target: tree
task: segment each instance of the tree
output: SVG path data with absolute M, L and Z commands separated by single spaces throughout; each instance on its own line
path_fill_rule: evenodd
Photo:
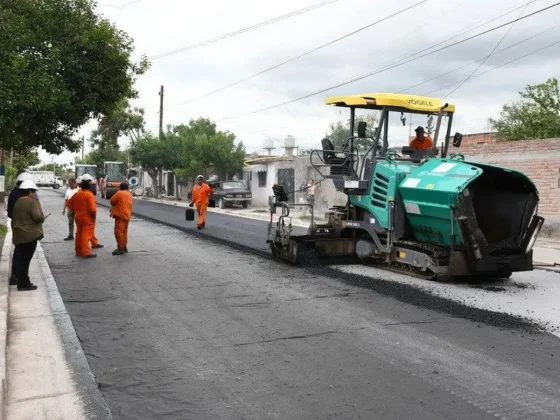
M 507 140 L 539 139 L 560 137 L 560 93 L 557 78 L 549 78 L 546 82 L 535 85 L 528 85 L 523 92 L 519 92 L 521 100 L 503 106 L 498 119 L 489 119 L 490 124 L 495 128 L 498 139 Z
M 174 172 L 185 178 L 192 177 L 205 172 L 210 169 L 216 170 L 221 178 L 231 175 L 243 168 L 245 157 L 245 148 L 242 142 L 236 144 L 236 136 L 228 132 L 217 131 L 216 124 L 207 119 L 200 118 L 196 120 L 190 120 L 189 124 L 177 126 L 173 130 L 174 134 L 178 137 L 181 153 L 178 165 L 174 168 Z
M 22 172 L 26 169 L 33 166 L 38 165 L 40 162 L 39 156 L 36 150 L 31 150 L 27 149 L 29 150 L 25 150 L 18 152 L 14 153 L 13 162 L 11 166 L 16 169 L 18 173 Z
M 136 98 L 137 94 L 133 87 L 137 76 L 143 74 L 149 66 L 145 57 L 137 63 L 131 63 L 130 56 L 134 49 L 132 39 L 122 31 L 118 30 L 107 20 L 94 13 L 94 0 L 0 0 L 0 33 L 10 35 L 0 36 L 0 62 L 2 66 L 2 82 L 0 86 L 0 96 L 2 103 L 0 110 L 0 138 L 5 149 L 13 148 L 17 150 L 33 147 L 43 147 L 47 152 L 58 154 L 64 150 L 77 151 L 82 144 L 72 138 L 79 128 L 92 118 L 96 119 L 111 113 L 116 103 L 126 98 Z
M 97 147 L 101 149 L 110 148 L 119 149 L 118 139 L 124 135 L 129 139 L 131 143 L 139 139 L 141 135 L 145 133 L 144 109 L 138 108 L 131 108 L 127 99 L 123 99 L 116 104 L 110 112 L 100 118 L 98 128 L 92 131 L 90 139 L 92 147 Z
M 347 141 L 350 136 L 350 119 L 348 119 L 346 123 L 339 121 L 335 123 L 331 123 L 329 128 L 330 132 L 325 135 L 333 144 L 335 150 L 342 150 Z M 366 134 L 367 138 L 374 138 L 378 120 L 377 114 L 373 113 L 369 113 L 364 116 L 357 116 L 355 119 L 354 136 L 357 136 L 357 131 L 358 122 L 362 121 L 367 123 Z M 367 150 L 372 144 L 370 139 L 354 139 L 354 146 L 358 148 L 361 151 Z
M 139 164 L 148 174 L 151 178 L 156 197 L 159 197 L 158 184 L 158 175 L 161 170 L 168 170 L 178 165 L 180 152 L 180 145 L 177 137 L 169 132 L 161 137 L 149 133 L 141 137 L 132 144 L 129 151 L 131 159 L 135 164 Z

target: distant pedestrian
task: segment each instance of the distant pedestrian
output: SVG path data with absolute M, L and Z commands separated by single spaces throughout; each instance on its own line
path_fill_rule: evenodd
M 122 255 L 128 252 L 127 246 L 128 242 L 128 229 L 129 223 L 132 217 L 133 198 L 131 192 L 130 193 L 128 183 L 124 182 L 120 184 L 120 190 L 113 195 L 110 200 L 111 207 L 110 216 L 115 219 L 114 232 L 117 244 L 117 249 L 113 251 L 112 255 Z
M 208 184 L 204 182 L 204 178 L 201 174 L 197 178 L 197 182 L 192 191 L 192 199 L 190 203 L 190 208 L 195 204 L 197 211 L 198 215 L 197 228 L 200 229 L 205 228 L 205 223 L 207 210 L 209 203 L 210 197 L 213 193 L 212 188 Z
M 75 216 L 74 212 L 70 209 L 67 210 L 67 204 L 69 199 L 78 191 L 76 179 L 72 177 L 68 179 L 68 187 L 64 199 L 64 207 L 62 213 L 64 216 L 67 212 L 69 233 L 68 236 L 63 240 L 67 241 L 74 239 L 74 216 Z
M 91 253 L 90 242 L 94 236 L 97 209 L 97 205 L 95 197 L 90 189 L 91 177 L 83 175 L 80 185 L 80 190 L 73 195 L 67 202 L 67 207 L 75 213 L 76 230 L 75 241 L 75 248 L 76 256 L 83 258 L 94 258 L 98 256 Z
M 19 187 L 21 191 L 21 196 L 14 205 L 12 222 L 13 234 L 12 242 L 15 246 L 14 255 L 16 266 L 15 276 L 17 280 L 18 291 L 27 291 L 36 290 L 37 286 L 31 283 L 29 276 L 29 267 L 37 246 L 38 241 L 43 238 L 43 230 L 42 225 L 48 216 L 44 216 L 38 202 L 34 197 L 37 187 L 33 181 L 28 180 L 22 182 Z
M 10 193 L 8 198 L 7 209 L 7 213 L 8 217 L 12 220 L 12 231 L 13 229 L 13 212 L 16 201 L 22 196 L 22 190 L 19 188 L 23 181 L 30 180 L 32 181 L 32 176 L 28 173 L 24 172 L 19 174 L 16 180 L 16 184 Z M 12 256 L 12 270 L 9 281 L 10 285 L 17 285 L 17 279 L 15 275 L 17 268 L 17 261 Z M 34 197 L 37 201 L 40 207 L 39 197 L 35 191 Z

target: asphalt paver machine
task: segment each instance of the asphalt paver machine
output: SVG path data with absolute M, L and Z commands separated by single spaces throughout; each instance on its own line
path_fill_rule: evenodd
M 269 201 L 271 215 L 267 241 L 275 257 L 297 263 L 304 254 L 328 258 L 329 263 L 336 263 L 336 257 L 357 257 L 363 262 L 416 277 L 441 281 L 455 277 L 478 276 L 509 278 L 513 272 L 533 270 L 533 247 L 544 221 L 538 214 L 539 195 L 535 184 L 522 172 L 489 164 L 467 161 L 461 153 L 448 153 L 450 145 L 459 149 L 462 141 L 462 133 L 451 134 L 455 106 L 436 98 L 398 94 L 380 93 L 327 98 L 326 104 L 350 109 L 350 133 L 344 147 L 337 151 L 328 139 L 322 139 L 322 150 L 313 150 L 310 155 L 312 166 L 327 179 L 331 179 L 337 191 L 343 192 L 348 197 L 346 206 L 334 206 L 325 216 L 327 221 L 321 224 L 311 223 L 307 234 L 294 236 L 289 209 L 300 204 L 290 204 L 282 186 L 275 185 Z M 433 143 L 436 147 L 441 130 L 444 134 L 440 146 L 423 151 L 408 147 L 391 147 L 389 140 L 391 128 L 405 123 L 405 115 L 433 116 L 435 123 Z M 380 115 L 375 134 L 368 137 L 366 123 L 360 120 L 355 131 L 356 110 L 377 111 Z M 277 221 L 272 220 L 280 207 L 281 211 Z

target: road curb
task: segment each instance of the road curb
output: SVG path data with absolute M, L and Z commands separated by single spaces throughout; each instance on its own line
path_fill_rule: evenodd
M 8 330 L 9 287 L 10 268 L 12 244 L 12 233 L 9 223 L 7 223 L 7 233 L 5 237 L 0 260 L 0 278 L 4 279 L 0 283 L 0 360 L 0 419 L 4 419 L 6 398 L 7 396 L 7 364 L 6 366 Z
M 64 354 L 64 359 L 68 365 L 74 386 L 81 398 L 82 407 L 87 418 L 109 420 L 113 419 L 112 414 L 98 385 L 98 381 L 92 371 L 82 346 L 79 340 L 70 316 L 67 311 L 57 286 L 41 243 L 38 243 L 36 253 L 47 292 L 48 302 L 52 313 L 58 314 L 54 319 L 55 327 L 59 337 Z

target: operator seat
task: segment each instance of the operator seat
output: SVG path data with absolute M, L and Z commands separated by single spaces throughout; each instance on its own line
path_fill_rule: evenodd
M 331 165 L 331 175 L 349 175 L 350 173 L 351 160 L 349 156 L 343 155 L 340 157 L 336 154 L 333 143 L 327 138 L 321 140 L 323 152 L 323 159 L 326 165 Z

